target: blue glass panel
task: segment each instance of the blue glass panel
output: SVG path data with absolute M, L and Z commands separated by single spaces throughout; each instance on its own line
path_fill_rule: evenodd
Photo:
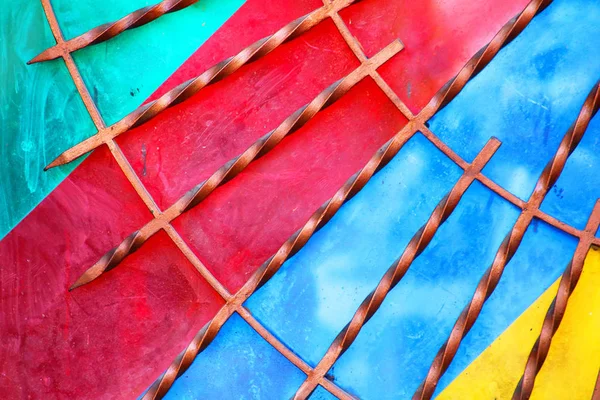
M 600 116 L 596 116 L 591 122 L 582 140 L 569 159 L 559 179 L 543 203 L 541 209 L 566 223 L 582 229 L 584 228 L 596 201 L 600 195 L 600 147 Z
M 469 333 L 464 339 L 453 362 L 438 386 L 438 394 L 478 356 L 548 288 L 558 279 L 571 259 L 577 244 L 576 239 L 540 221 L 533 220 L 516 254 L 506 268 L 502 277 L 495 291 L 486 303 L 477 321 Z
M 320 386 L 317 387 L 317 388 L 309 398 L 311 400 L 336 400 L 337 398 L 327 391 L 327 390 Z
M 319 361 L 336 335 L 349 320 L 362 300 L 376 285 L 385 271 L 401 253 L 412 236 L 427 219 L 435 206 L 450 189 L 462 171 L 418 133 L 386 167 L 379 172 L 357 196 L 344 206 L 332 220 L 308 242 L 304 249 L 283 265 L 280 271 L 246 303 L 254 315 L 281 338 L 306 360 L 314 365 Z
M 491 263 L 500 244 L 513 225 L 520 211 L 475 181 L 467 191 L 452 215 L 440 228 L 429 246 L 413 264 L 396 288 L 391 291 L 379 310 L 365 326 L 350 349 L 339 359 L 330 372 L 341 386 L 362 398 L 385 399 L 410 398 L 426 374 L 432 360 L 440 347 L 446 339 L 456 319 L 471 297 L 480 278 Z
M 222 328 L 214 340 L 194 361 L 190 367 L 174 384 L 165 397 L 167 399 L 277 399 L 291 398 L 307 377 L 275 349 L 265 341 L 238 315 L 234 314 Z
M 484 170 L 487 175 L 516 195 L 524 199 L 528 198 L 541 171 L 555 152 L 562 137 L 576 117 L 585 98 L 600 75 L 600 53 L 597 48 L 597 41 L 591 39 L 600 37 L 600 2 L 593 0 L 557 0 L 531 22 L 530 26 L 510 44 L 444 109 L 429 122 L 432 130 L 452 148 L 467 160 L 472 160 L 491 135 L 497 136 L 504 144 Z

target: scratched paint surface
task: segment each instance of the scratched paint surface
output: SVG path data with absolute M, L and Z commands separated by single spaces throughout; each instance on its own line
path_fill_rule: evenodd
M 95 128 L 81 100 L 62 60 L 58 60 L 27 66 L 26 62 L 55 43 L 39 1 L 28 2 L 19 0 L 5 4 L 0 20 L 1 37 L 0 52 L 3 68 L 0 116 L 1 129 L 0 140 L 0 239 L 12 228 L 77 166 L 79 162 L 46 172 L 42 169 L 61 152 L 96 132 Z M 77 52 L 75 59 L 88 86 L 107 122 L 115 122 L 139 105 L 242 4 L 242 0 L 215 1 L 208 0 L 177 13 L 176 17 L 170 15 L 146 26 L 136 29 L 108 42 Z M 52 2 L 64 35 L 68 39 L 100 24 L 117 19 L 125 14 L 154 1 L 142 0 L 131 1 L 113 0 L 98 7 L 97 1 L 80 1 L 76 2 L 56 0 Z

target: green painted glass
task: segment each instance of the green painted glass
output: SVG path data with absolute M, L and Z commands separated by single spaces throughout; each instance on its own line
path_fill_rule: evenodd
M 13 1 L 1 0 L 6 2 L 0 15 L 0 69 L 2 74 L 0 96 L 0 239 L 14 226 L 74 169 L 77 163 L 44 172 L 43 168 L 64 150 L 93 133 L 95 128 L 79 96 L 63 61 L 58 60 L 27 66 L 26 62 L 45 49 L 55 43 L 40 2 L 21 0 Z
M 0 63 L 2 76 L 0 100 L 0 240 L 76 167 L 77 162 L 45 172 L 42 168 L 63 151 L 97 132 L 61 59 L 27 66 L 26 62 L 55 43 L 39 1 L 13 0 L 0 0 L 5 11 L 0 14 Z M 162 17 L 146 25 L 126 32 L 104 43 L 77 51 L 73 55 L 86 84 L 107 124 L 116 122 L 137 107 L 154 91 L 243 4 L 243 0 L 202 0 L 188 8 Z M 71 38 L 105 22 L 113 21 L 143 6 L 155 3 L 148 0 L 112 0 L 99 3 L 95 0 L 53 0 L 52 4 L 65 38 Z
M 137 107 L 153 92 L 243 4 L 243 0 L 202 0 L 197 3 L 179 11 L 165 15 L 149 24 L 125 32 L 112 40 L 74 52 L 74 58 L 86 83 L 96 102 L 99 109 L 107 124 L 113 124 Z M 134 2 L 139 6 L 144 2 L 139 0 Z M 59 3 L 67 3 L 69 0 L 60 0 Z M 76 7 L 74 2 L 70 7 Z M 87 0 L 83 3 L 92 3 Z

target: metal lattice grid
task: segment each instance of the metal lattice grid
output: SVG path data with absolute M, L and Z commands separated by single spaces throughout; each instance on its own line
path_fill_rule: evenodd
M 529 201 L 521 200 L 482 174 L 481 170 L 500 144 L 496 139 L 491 139 L 473 163 L 466 162 L 429 130 L 426 122 L 457 95 L 471 78 L 484 68 L 499 51 L 525 28 L 534 16 L 546 7 L 551 1 L 532 0 L 525 9 L 503 27 L 487 46 L 481 49 L 431 100 L 418 115 L 414 116 L 375 69 L 403 48 L 397 40 L 369 59 L 338 13 L 354 0 L 323 0 L 324 6 L 290 23 L 274 34 L 253 44 L 236 55 L 214 66 L 201 75 L 171 90 L 157 100 L 140 107 L 111 127 L 106 126 L 71 56 L 72 51 L 100 42 L 91 40 L 81 46 L 69 44 L 63 37 L 49 0 L 40 0 L 57 44 L 51 48 L 55 58 L 62 57 L 82 99 L 98 131 L 96 135 L 66 151 L 49 167 L 68 162 L 105 143 L 125 175 L 155 218 L 146 226 L 151 235 L 161 230 L 165 231 L 185 256 L 226 303 L 210 322 L 197 334 L 193 341 L 146 393 L 145 398 L 162 397 L 177 377 L 188 367 L 199 352 L 208 346 L 223 325 L 235 311 L 266 341 L 308 377 L 295 396 L 306 399 L 319 384 L 338 398 L 353 398 L 324 375 L 347 348 L 412 262 L 424 249 L 442 223 L 447 219 L 470 184 L 475 179 L 523 211 L 499 250 L 497 259 L 482 279 L 474 297 L 457 322 L 450 337 L 453 346 L 443 346 L 415 398 L 430 398 L 439 379 L 449 364 L 461 340 L 475 321 L 485 299 L 491 294 L 505 266 L 516 251 L 527 226 L 535 217 L 580 240 L 573 260 L 563 274 L 557 296 L 550 308 L 537 343 L 532 350 L 523 378 L 515 393 L 515 398 L 527 398 L 545 357 L 539 347 L 542 342 L 546 353 L 582 269 L 584 257 L 591 245 L 600 245 L 600 240 L 594 236 L 600 217 L 600 206 L 596 206 L 585 229 L 581 231 L 538 210 L 544 195 L 556 180 L 599 106 L 600 88 L 596 86 L 586 101 L 578 119 L 561 143 L 556 156 L 550 161 Z M 423 228 L 417 232 L 397 262 L 392 265 L 377 287 L 363 303 L 351 321 L 336 339 L 319 364 L 313 369 L 254 318 L 242 303 L 270 278 L 289 257 L 299 251 L 314 233 L 334 216 L 338 209 L 362 188 L 375 173 L 388 163 L 409 139 L 420 131 L 426 138 L 465 172 L 452 190 L 436 208 Z M 331 104 L 368 74 L 409 122 L 373 156 L 366 166 L 350 178 L 338 192 L 312 215 L 308 222 L 283 244 L 279 251 L 262 265 L 236 294 L 232 295 L 207 269 L 169 222 L 196 205 L 221 184 L 232 178 L 251 162 L 273 148 L 288 134 L 298 129 L 319 111 Z M 332 19 L 341 35 L 361 64 L 355 71 L 330 86 L 310 103 L 293 114 L 276 129 L 254 143 L 248 150 L 225 165 L 206 181 L 200 184 L 164 212 L 160 210 L 115 141 L 115 137 L 146 122 L 165 109 L 187 99 L 204 87 L 229 75 L 244 65 L 265 55 L 284 42 L 302 34 L 328 17 Z M 140 235 L 142 242 L 124 241 L 128 250 L 115 259 L 110 252 L 91 268 L 93 279 L 117 265 L 128 254 L 137 249 L 148 236 Z M 138 21 L 111 30 L 108 23 L 81 36 L 94 32 L 103 27 L 112 34 L 101 37 L 103 42 L 127 29 L 149 22 L 162 14 L 146 20 L 139 16 L 155 5 L 134 12 L 118 21 Z M 492 273 L 496 282 L 488 281 Z M 364 304 L 372 308 L 365 312 Z

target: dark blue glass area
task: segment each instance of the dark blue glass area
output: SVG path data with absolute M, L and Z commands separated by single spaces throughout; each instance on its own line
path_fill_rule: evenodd
M 290 399 L 307 377 L 261 337 L 238 315 L 234 314 L 222 328 L 214 340 L 194 361 L 190 367 L 174 384 L 165 397 L 167 399 L 252 399 L 256 398 L 269 399 Z
M 446 339 L 456 319 L 471 297 L 480 278 L 491 263 L 500 244 L 510 230 L 520 211 L 476 181 L 467 191 L 451 216 L 440 228 L 427 248 L 415 261 L 397 287 L 391 291 L 379 310 L 365 326 L 350 349 L 339 359 L 330 372 L 339 385 L 363 398 L 386 399 L 410 399 L 427 372 L 430 364 L 439 348 Z
M 485 174 L 522 199 L 527 199 L 544 167 L 557 150 L 559 142 L 577 115 L 588 93 L 600 76 L 600 54 L 596 38 L 600 37 L 600 2 L 593 0 L 556 0 L 544 11 L 510 44 L 445 108 L 432 118 L 429 127 L 464 159 L 471 160 L 491 135 L 497 136 L 504 144 L 484 170 Z
M 455 183 L 462 171 L 422 136 L 418 134 L 404 146 L 397 156 L 368 183 L 366 187 L 344 206 L 333 219 L 314 236 L 300 252 L 283 265 L 279 272 L 262 288 L 250 298 L 247 304 L 255 316 L 303 358 L 314 365 L 319 361 L 336 335 L 350 319 L 360 303 L 375 286 L 391 263 L 401 254 L 411 237 L 425 222 L 436 205 Z
M 600 116 L 596 116 L 591 122 L 582 140 L 574 152 L 570 156 L 560 177 L 542 204 L 541 210 L 554 216 L 566 223 L 581 229 L 584 228 L 596 201 L 600 195 Z

